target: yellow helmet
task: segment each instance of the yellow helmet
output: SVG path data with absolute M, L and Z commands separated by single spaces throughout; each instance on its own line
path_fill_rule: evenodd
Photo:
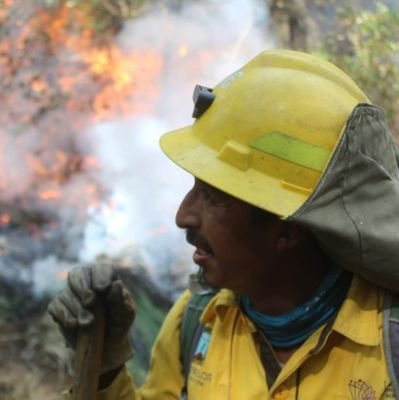
M 284 218 L 294 213 L 308 198 L 317 184 L 342 133 L 349 115 L 358 103 L 369 103 L 368 98 L 346 74 L 334 65 L 313 55 L 287 50 L 272 50 L 263 52 L 243 67 L 219 83 L 213 90 L 197 86 L 194 96 L 195 107 L 193 116 L 197 118 L 193 125 L 166 134 L 161 137 L 161 147 L 171 160 L 198 178 L 239 199 Z

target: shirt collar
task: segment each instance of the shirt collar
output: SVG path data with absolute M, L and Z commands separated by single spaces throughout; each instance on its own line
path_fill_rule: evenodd
M 380 344 L 380 332 L 382 324 L 382 317 L 381 312 L 382 308 L 383 294 L 381 289 L 356 275 L 354 275 L 348 294 L 332 326 L 332 330 L 337 332 L 345 336 L 355 342 L 364 345 L 375 346 Z M 212 299 L 205 309 L 201 317 L 201 322 L 212 327 L 217 316 L 222 321 L 225 317 L 228 309 L 233 307 L 239 310 L 239 302 L 238 295 L 228 289 L 223 289 Z
M 212 326 L 217 316 L 222 322 L 225 317 L 228 309 L 233 308 L 239 309 L 239 304 L 238 295 L 231 291 L 227 289 L 222 289 L 209 303 L 202 314 L 200 319 L 202 323 Z
M 381 336 L 383 290 L 356 275 L 354 275 L 347 297 L 345 299 L 332 327 L 333 330 L 345 336 L 351 340 L 362 345 L 375 346 L 380 344 Z

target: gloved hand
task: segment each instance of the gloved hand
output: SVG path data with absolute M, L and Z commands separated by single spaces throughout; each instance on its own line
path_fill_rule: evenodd
M 102 365 L 101 369 L 102 373 L 120 368 L 132 355 L 132 348 L 127 334 L 135 316 L 135 307 L 129 292 L 124 287 L 112 266 L 104 263 L 86 267 L 81 267 L 74 269 L 68 274 L 67 285 L 49 305 L 48 310 L 54 320 L 58 323 L 65 338 L 70 345 L 75 349 L 79 327 L 85 327 L 91 324 L 94 319 L 90 309 L 100 298 L 103 302 L 105 309 L 105 333 Z

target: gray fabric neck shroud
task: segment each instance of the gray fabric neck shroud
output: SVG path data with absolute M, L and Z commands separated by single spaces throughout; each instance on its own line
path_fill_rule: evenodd
M 307 201 L 291 216 L 286 219 L 311 230 L 325 252 L 340 266 L 378 285 L 399 292 L 399 175 L 397 150 L 384 113 L 375 106 L 367 104 L 359 104 L 353 111 L 347 122 L 344 132 L 317 186 Z

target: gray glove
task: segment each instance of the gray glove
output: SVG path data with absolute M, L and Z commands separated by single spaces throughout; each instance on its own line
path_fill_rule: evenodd
M 67 285 L 49 305 L 48 310 L 54 320 L 58 323 L 67 342 L 75 349 L 79 327 L 85 327 L 91 324 L 94 319 L 90 309 L 100 297 L 105 307 L 105 331 L 102 368 L 102 373 L 117 369 L 123 365 L 132 355 L 132 348 L 127 334 L 135 316 L 135 307 L 129 292 L 124 287 L 113 267 L 108 264 L 97 264 L 92 266 L 73 269 L 68 275 Z

